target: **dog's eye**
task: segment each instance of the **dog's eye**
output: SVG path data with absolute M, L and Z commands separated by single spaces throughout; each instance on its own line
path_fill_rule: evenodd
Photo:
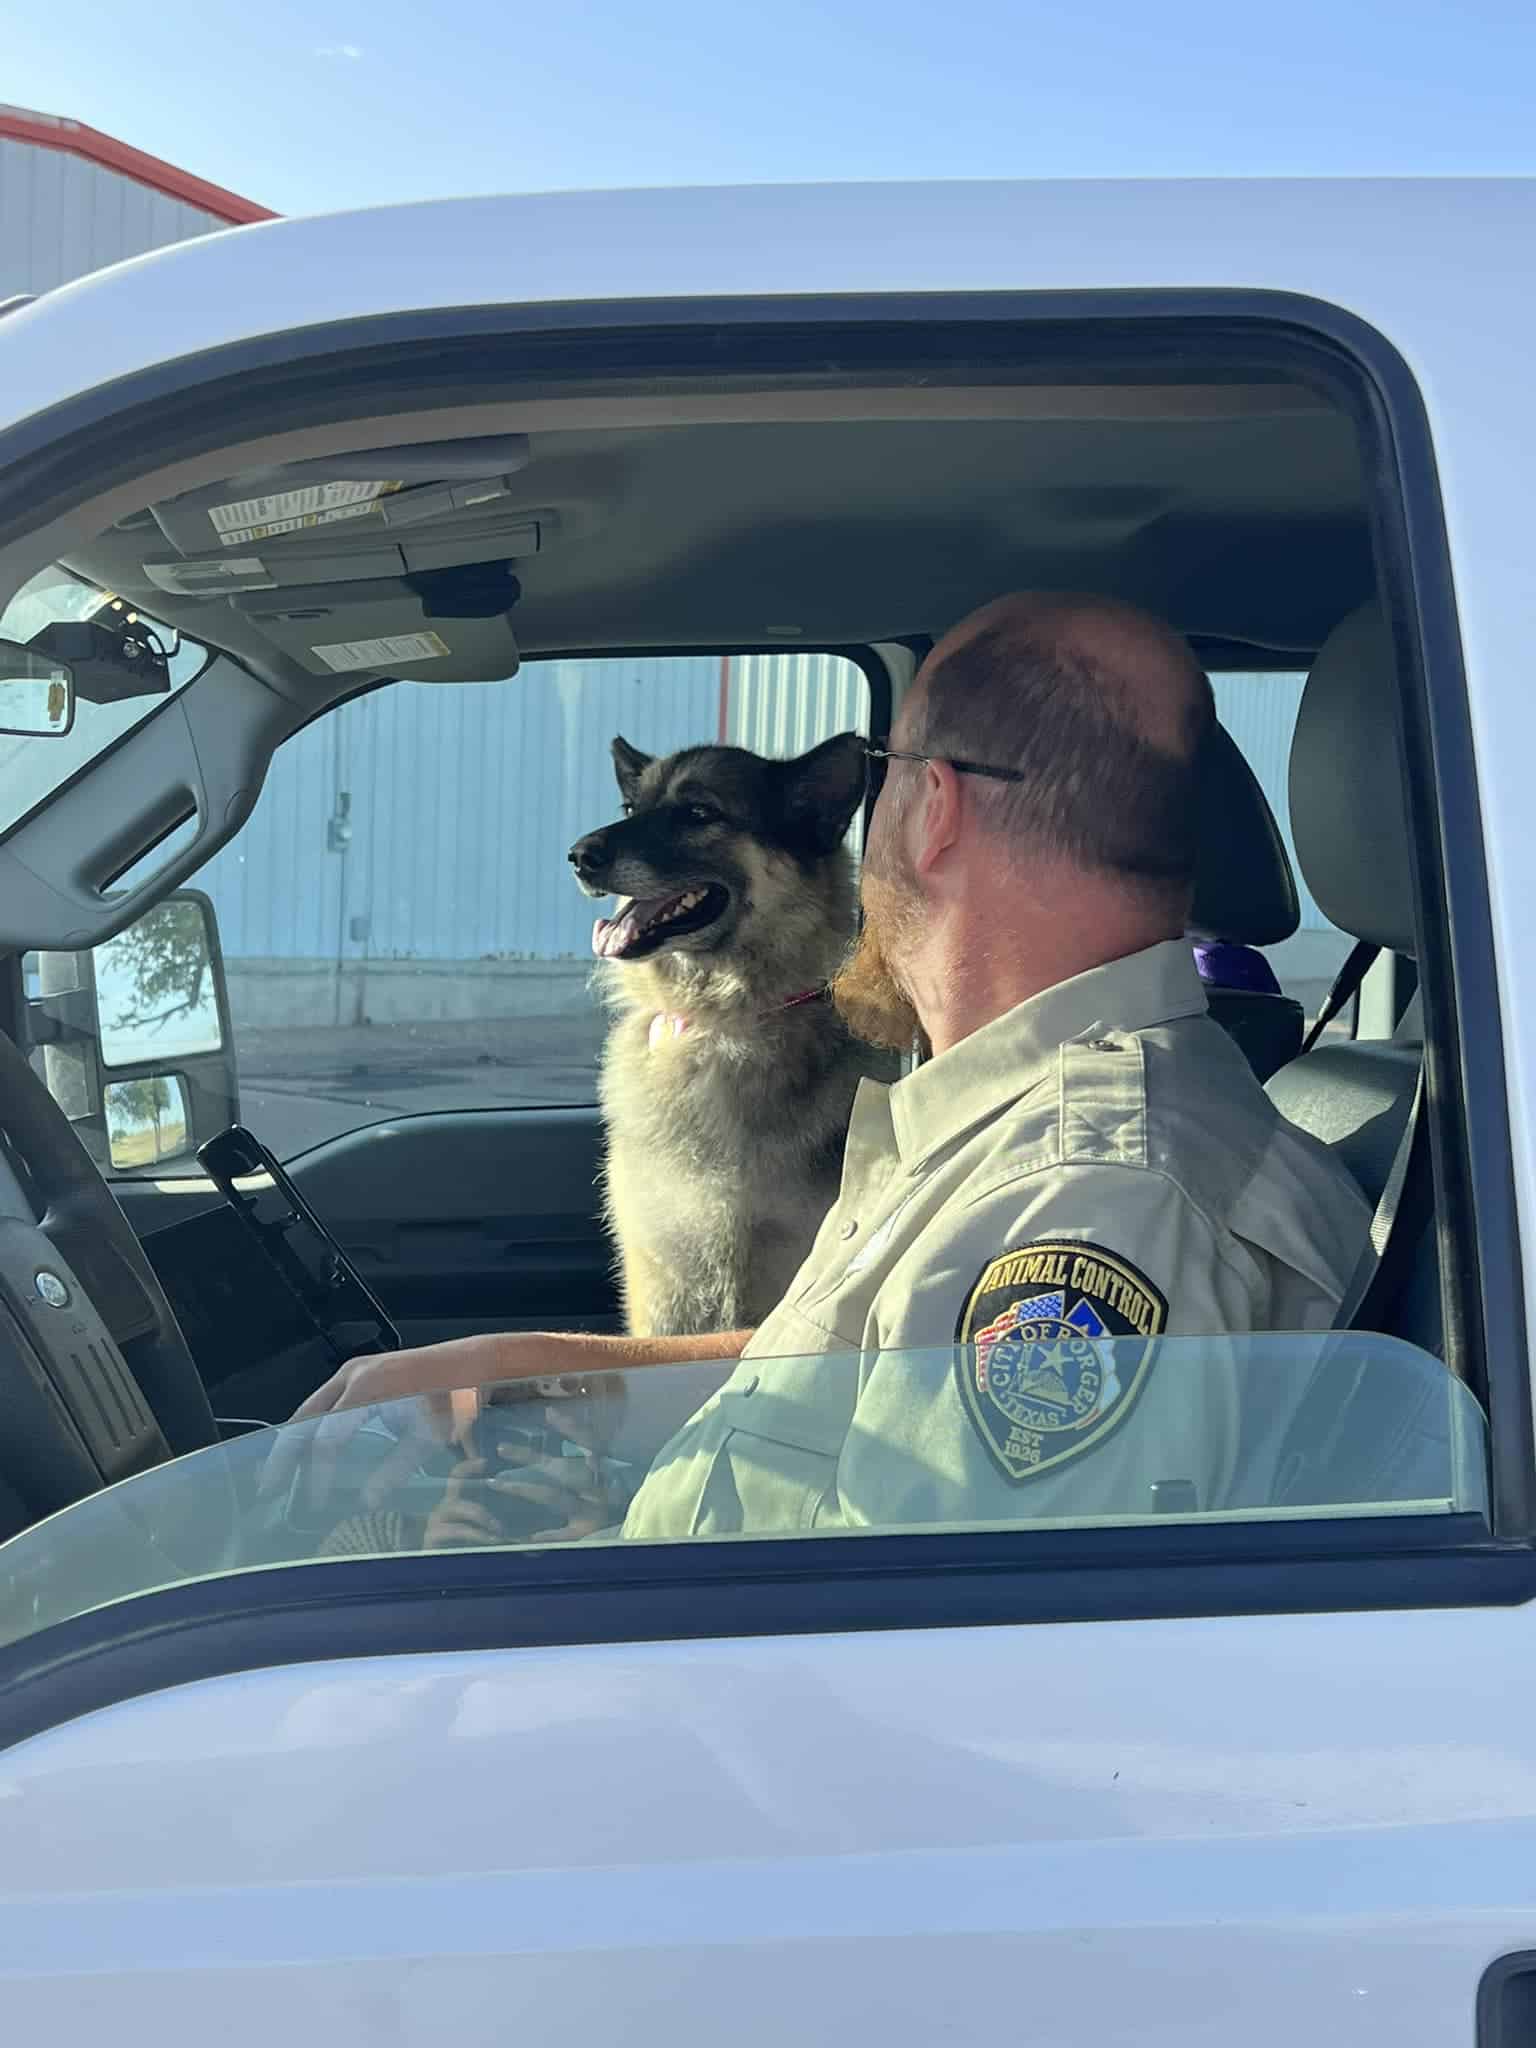
M 713 824 L 721 821 L 723 814 L 714 806 L 707 803 L 696 802 L 684 805 L 684 813 L 689 822 L 701 825 Z
M 627 800 L 621 803 L 621 814 L 625 819 L 633 816 L 635 808 L 633 803 Z

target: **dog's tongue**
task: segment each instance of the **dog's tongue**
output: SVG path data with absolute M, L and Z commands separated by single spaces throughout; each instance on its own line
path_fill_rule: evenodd
M 672 898 L 663 896 L 652 899 L 629 899 L 614 918 L 598 918 L 594 924 L 591 943 L 593 953 L 600 958 L 610 959 L 622 957 L 636 941 L 651 917 Z

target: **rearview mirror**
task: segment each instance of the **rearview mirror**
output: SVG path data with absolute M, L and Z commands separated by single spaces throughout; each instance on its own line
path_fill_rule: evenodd
M 0 639 L 0 735 L 49 737 L 68 735 L 73 725 L 75 704 L 73 671 L 67 663 L 34 651 L 16 642 Z
M 87 620 L 56 620 L 43 627 L 30 641 L 27 653 L 67 669 L 76 696 L 92 703 L 109 704 L 169 693 L 171 685 L 167 654 L 154 628 L 135 612 L 127 611 L 120 600 L 113 600 L 109 608 Z

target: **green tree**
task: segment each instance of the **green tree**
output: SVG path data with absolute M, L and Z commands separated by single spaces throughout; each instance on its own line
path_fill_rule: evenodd
M 154 1130 L 154 1160 L 159 1161 L 164 1151 L 163 1120 L 175 1101 L 171 1080 L 164 1076 L 149 1076 L 112 1084 L 112 1108 L 126 1120 L 140 1126 L 151 1124 Z
M 202 912 L 195 902 L 162 903 L 99 950 L 109 958 L 98 970 L 98 985 L 111 982 L 117 1010 L 110 1023 L 116 1031 L 151 1030 L 179 1015 L 195 1011 L 205 999 L 210 966 L 208 943 Z

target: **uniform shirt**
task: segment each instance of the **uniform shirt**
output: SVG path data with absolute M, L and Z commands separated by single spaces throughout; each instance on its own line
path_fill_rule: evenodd
M 1173 1497 L 1207 1510 L 1231 1504 L 1247 1398 L 1260 1366 L 1299 1395 L 1316 1361 L 1317 1345 L 1243 1347 L 1218 1333 L 1326 1330 L 1367 1239 L 1371 1212 L 1353 1181 L 1322 1145 L 1281 1118 L 1227 1033 L 1211 1019 L 1188 943 L 1168 941 L 1076 977 L 1022 1003 L 891 1086 L 865 1081 L 851 1116 L 840 1195 L 788 1293 L 753 1336 L 733 1374 L 659 1455 L 630 1506 L 625 1535 L 655 1538 L 1146 1514 L 1167 1501 L 1157 1482 L 1186 1482 Z M 1217 1333 L 1215 1343 L 1159 1345 L 1158 1337 Z

